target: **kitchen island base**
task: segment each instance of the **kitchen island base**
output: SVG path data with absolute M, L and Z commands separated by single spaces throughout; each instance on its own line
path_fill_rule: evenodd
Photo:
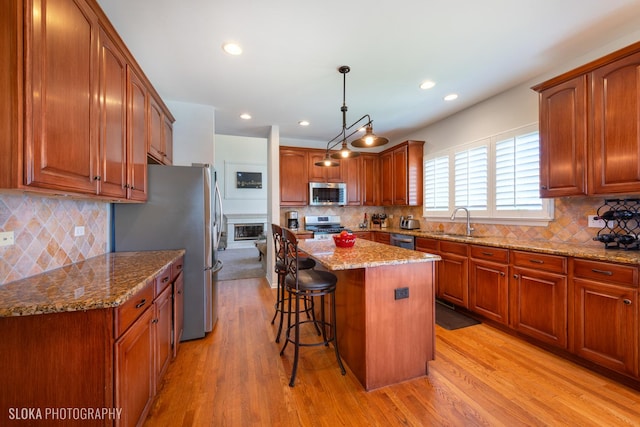
M 424 262 L 331 271 L 338 276 L 338 285 L 336 290 L 338 338 L 341 355 L 351 370 L 367 391 L 426 375 L 428 371 L 428 362 L 434 360 L 435 352 L 434 271 L 434 262 Z M 396 290 L 408 288 L 408 298 L 396 299 Z

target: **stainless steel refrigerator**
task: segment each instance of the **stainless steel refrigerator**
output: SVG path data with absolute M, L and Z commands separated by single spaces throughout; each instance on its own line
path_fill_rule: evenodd
M 130 251 L 176 249 L 186 249 L 184 264 L 184 325 L 183 340 L 201 338 L 214 327 L 217 320 L 217 273 L 222 267 L 222 261 L 217 259 L 217 250 L 222 224 L 222 210 L 220 193 L 218 188 L 215 169 L 206 165 L 181 166 L 148 165 L 148 201 L 142 204 L 113 204 L 112 236 L 114 252 Z

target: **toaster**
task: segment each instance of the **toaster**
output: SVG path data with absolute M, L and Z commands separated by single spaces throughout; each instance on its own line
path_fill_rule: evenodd
M 400 224 L 400 228 L 403 229 L 407 229 L 411 230 L 420 228 L 420 224 L 418 219 L 412 219 L 408 218 L 410 219 L 401 219 Z

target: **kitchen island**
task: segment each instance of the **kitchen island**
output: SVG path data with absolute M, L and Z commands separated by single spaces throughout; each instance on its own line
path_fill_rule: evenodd
M 434 359 L 435 352 L 434 261 L 440 260 L 439 256 L 358 239 L 352 248 L 337 248 L 332 240 L 309 240 L 299 240 L 299 248 L 313 258 L 324 268 L 337 275 L 338 281 L 336 292 L 336 319 L 339 349 L 343 359 L 367 391 L 422 376 L 428 374 L 428 362 Z

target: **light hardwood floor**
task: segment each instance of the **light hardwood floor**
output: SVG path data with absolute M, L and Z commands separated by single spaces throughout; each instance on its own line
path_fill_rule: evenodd
M 280 345 L 274 343 L 276 329 L 271 323 L 275 293 L 263 278 L 220 282 L 220 311 L 216 330 L 203 339 L 182 343 L 176 360 L 170 365 L 145 425 L 150 426 L 470 426 L 640 426 L 640 393 L 587 370 L 483 324 L 452 331 L 437 327 L 436 360 L 430 363 L 429 375 L 400 384 L 366 392 L 347 368 L 347 376 L 340 375 L 332 349 L 323 347 L 302 349 L 295 388 L 288 387 L 293 349 L 289 347 L 283 357 L 279 355 Z

